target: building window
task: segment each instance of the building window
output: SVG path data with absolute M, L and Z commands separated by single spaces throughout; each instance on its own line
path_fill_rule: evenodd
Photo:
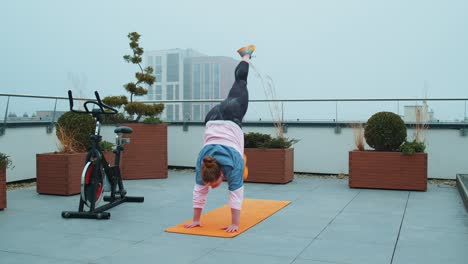
M 162 60 L 161 56 L 156 56 L 155 59 L 154 73 L 156 78 L 156 82 L 158 83 L 162 82 Z
M 168 54 L 167 57 L 167 75 L 166 73 L 167 82 L 178 82 L 179 80 L 179 54 L 177 53 L 175 54 Z
M 214 67 L 214 82 L 213 86 L 214 94 L 214 99 L 220 99 L 220 78 L 219 73 L 220 75 L 219 68 L 219 64 L 215 64 Z
M 209 99 L 210 97 L 210 64 L 204 64 L 204 83 L 203 87 L 204 93 L 203 99 Z
M 201 77 L 200 64 L 195 64 L 193 70 L 193 99 L 200 99 L 201 81 Z
M 155 100 L 162 100 L 162 86 L 160 85 L 156 85 L 155 92 Z
M 155 100 L 155 89 L 152 85 L 150 88 L 149 86 L 148 93 L 147 95 L 149 100 Z
M 174 85 L 175 89 L 175 99 L 178 100 L 179 100 L 179 85 L 177 84 Z
M 166 96 L 167 100 L 173 100 L 174 98 L 173 89 L 173 85 L 167 85 L 166 88 Z

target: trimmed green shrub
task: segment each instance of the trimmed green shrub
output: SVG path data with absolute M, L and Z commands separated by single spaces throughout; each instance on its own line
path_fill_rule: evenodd
M 162 120 L 157 117 L 151 116 L 152 117 L 145 118 L 142 123 L 147 124 L 159 124 L 163 123 Z
M 122 113 L 118 113 L 116 114 L 106 115 L 102 115 L 101 118 L 101 123 L 104 124 L 116 124 L 127 123 L 132 121 L 125 117 L 126 116 Z
M 100 147 L 103 152 L 111 152 L 113 149 L 114 144 L 108 141 L 104 140 L 100 142 L 99 143 Z
M 129 115 L 136 115 L 138 121 L 141 117 L 142 116 L 155 117 L 161 114 L 164 109 L 164 105 L 162 104 L 146 104 L 139 102 L 129 102 L 125 107 L 125 109 Z
M 270 135 L 268 134 L 259 133 L 255 132 L 251 132 L 249 133 L 245 133 L 244 136 L 244 147 L 247 148 L 259 148 L 263 147 L 268 144 L 271 140 L 272 139 Z
M 277 137 L 273 138 L 268 134 L 258 133 L 256 132 L 244 133 L 244 148 L 279 148 L 283 149 L 290 148 L 294 144 L 299 141 L 295 139 L 290 139 L 283 137 Z
M 403 154 L 406 154 L 410 155 L 416 153 L 424 152 L 426 147 L 424 142 L 418 142 L 414 140 L 410 142 L 406 141 L 401 145 L 400 150 Z
M 275 137 L 277 138 L 272 138 L 272 139 L 267 147 L 268 148 L 278 148 L 285 149 L 289 148 L 294 144 L 298 142 L 298 140 L 294 139 L 290 139 L 283 137 Z
M 56 134 L 62 146 L 66 146 L 64 152 L 86 152 L 91 146 L 91 140 L 90 135 L 94 133 L 95 127 L 95 122 L 94 118 L 90 115 L 86 114 L 80 114 L 69 111 L 62 115 L 58 120 L 56 126 Z
M 378 151 L 398 151 L 403 142 L 405 142 L 407 137 L 407 131 L 406 126 L 404 122 L 400 116 L 394 113 L 390 112 L 378 112 L 372 116 L 368 121 L 365 127 L 364 136 L 366 141 L 368 145 Z

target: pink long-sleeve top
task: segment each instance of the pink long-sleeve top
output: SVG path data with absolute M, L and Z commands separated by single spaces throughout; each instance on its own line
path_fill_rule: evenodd
M 243 179 L 244 161 L 243 163 L 244 140 L 244 135 L 240 127 L 232 121 L 217 120 L 207 122 L 204 135 L 204 146 L 198 156 L 196 166 L 196 181 L 193 192 L 193 208 L 203 208 L 206 203 L 206 199 L 210 188 L 202 181 L 201 174 L 201 170 L 203 158 L 207 156 L 211 156 L 215 158 L 220 165 L 223 176 L 227 181 L 229 192 L 229 204 L 231 208 L 239 210 L 241 209 L 244 194 Z

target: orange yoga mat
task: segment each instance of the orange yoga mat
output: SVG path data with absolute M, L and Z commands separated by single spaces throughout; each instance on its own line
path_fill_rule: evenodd
M 222 229 L 220 229 L 231 224 L 231 210 L 228 204 L 206 213 L 201 216 L 202 227 L 186 228 L 185 229 L 184 224 L 192 222 L 189 220 L 164 230 L 168 232 L 206 236 L 222 237 L 227 238 L 235 237 L 245 231 L 257 224 L 289 204 L 291 201 L 266 200 L 250 199 L 244 199 L 242 206 L 239 230 L 238 232 L 229 233 Z

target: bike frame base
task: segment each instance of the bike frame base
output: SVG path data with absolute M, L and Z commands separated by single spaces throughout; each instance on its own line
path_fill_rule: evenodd
M 62 211 L 62 218 L 73 218 L 92 219 L 105 220 L 110 219 L 110 213 L 105 211 L 125 202 L 140 202 L 138 203 L 144 202 L 144 197 L 136 197 L 126 196 L 123 198 L 115 198 L 113 199 L 109 196 L 105 196 L 103 201 L 110 201 L 108 203 L 94 209 L 94 211 L 87 212 L 69 211 Z

